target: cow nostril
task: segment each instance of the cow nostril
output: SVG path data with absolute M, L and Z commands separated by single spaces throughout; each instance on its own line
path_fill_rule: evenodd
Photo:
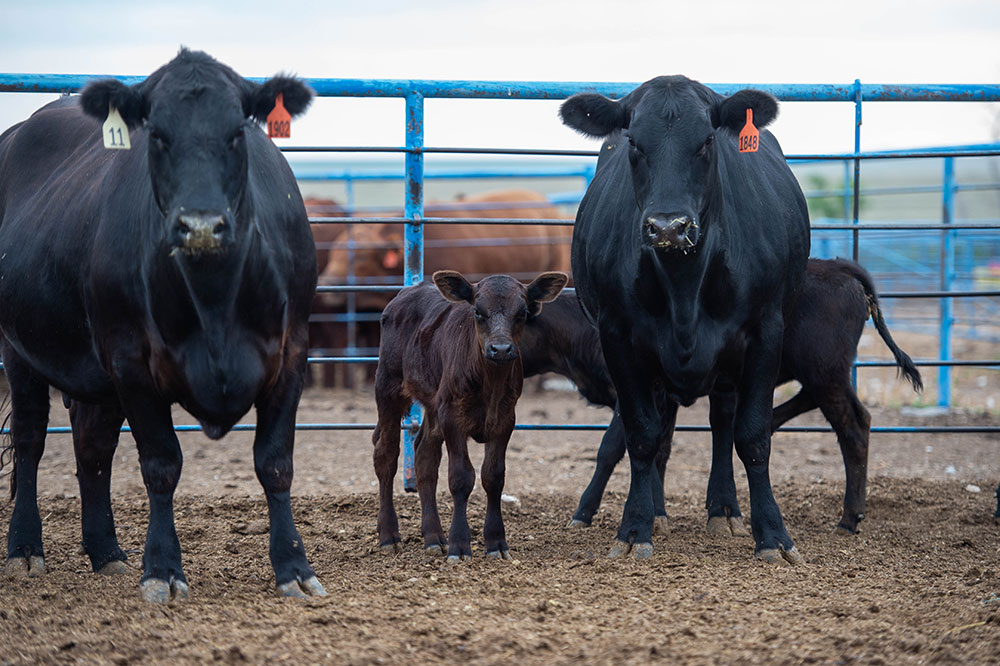
M 182 222 L 178 222 L 178 230 L 181 235 L 186 235 L 190 234 L 191 230 L 188 225 L 181 221 Z
M 226 221 L 220 221 L 213 229 L 213 234 L 218 235 L 223 234 L 227 226 Z

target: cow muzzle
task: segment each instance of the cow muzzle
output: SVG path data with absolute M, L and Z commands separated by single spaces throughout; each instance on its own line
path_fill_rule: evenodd
M 188 255 L 198 255 L 218 252 L 225 248 L 232 240 L 231 226 L 223 215 L 212 213 L 184 213 L 177 217 L 173 229 L 173 244 L 175 248 Z
M 517 359 L 519 355 L 517 346 L 510 342 L 492 342 L 485 345 L 485 355 L 487 360 L 498 365 L 508 363 Z
M 700 232 L 697 220 L 687 215 L 667 215 L 655 214 L 646 217 L 643 227 L 644 240 L 653 248 L 687 251 L 694 247 L 699 240 Z

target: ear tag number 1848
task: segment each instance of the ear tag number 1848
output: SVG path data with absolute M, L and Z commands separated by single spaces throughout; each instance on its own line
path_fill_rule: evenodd
M 104 145 L 105 149 L 120 149 L 127 150 L 131 148 L 128 128 L 117 109 L 113 106 L 109 106 L 109 113 L 107 118 L 103 125 L 102 129 Z
M 759 133 L 753 122 L 753 110 L 749 108 L 746 111 L 746 122 L 739 135 L 739 153 L 752 152 L 757 152 L 759 145 Z
M 275 100 L 275 106 L 266 118 L 269 138 L 290 138 L 290 123 L 291 117 L 289 113 L 285 108 L 283 104 L 283 93 L 278 93 Z

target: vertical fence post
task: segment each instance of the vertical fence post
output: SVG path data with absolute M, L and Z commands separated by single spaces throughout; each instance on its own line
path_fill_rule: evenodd
M 860 201 L 860 160 L 857 156 L 860 152 L 862 116 L 862 96 L 860 79 L 855 79 L 855 101 L 854 166 L 853 199 L 853 225 L 859 225 Z M 852 233 L 852 257 L 855 262 L 859 262 L 859 231 L 856 227 Z M 852 385 L 855 391 L 857 390 L 857 365 L 852 365 Z
M 940 291 L 950 291 L 955 275 L 954 238 L 955 232 L 951 230 L 942 230 L 940 270 Z M 939 357 L 943 362 L 952 360 L 951 339 L 954 303 L 952 298 L 945 297 L 940 299 L 940 327 L 939 342 L 940 348 Z M 954 169 L 954 158 L 947 156 L 944 160 L 943 185 L 943 213 L 942 224 L 947 225 L 954 223 L 956 181 Z M 938 371 L 938 406 L 949 407 L 951 400 L 951 367 L 943 364 Z
M 411 285 L 422 281 L 424 272 L 423 263 L 423 180 L 424 108 L 423 94 L 411 92 L 405 96 L 406 135 L 405 178 L 405 205 L 404 216 L 411 221 L 405 224 L 404 243 L 404 285 Z M 414 468 L 414 433 L 421 423 L 421 408 L 415 403 L 403 423 L 403 471 L 404 489 L 409 492 L 416 491 Z

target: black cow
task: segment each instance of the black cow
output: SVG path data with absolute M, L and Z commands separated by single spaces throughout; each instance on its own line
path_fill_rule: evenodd
M 389 553 L 400 550 L 400 536 L 393 501 L 393 483 L 399 455 L 400 421 L 414 399 L 426 407 L 418 447 L 416 443 L 415 469 L 422 510 L 422 531 L 426 549 L 441 555 L 447 542 L 447 555 L 450 560 L 471 559 L 471 544 L 466 505 L 476 479 L 467 451 L 468 436 L 486 445 L 481 477 L 488 500 L 483 534 L 487 557 L 510 560 L 500 506 L 505 474 L 505 452 L 515 424 L 515 405 L 522 391 L 523 376 L 518 344 L 527 318 L 556 297 L 569 279 L 564 272 L 544 272 L 526 286 L 508 275 L 488 276 L 473 286 L 457 271 L 436 271 L 433 276 L 434 285 L 423 284 L 402 290 L 386 307 L 381 319 L 382 333 L 375 387 L 379 421 L 373 434 L 375 472 L 379 481 L 378 529 L 380 546 Z M 436 490 L 442 443 L 447 445 L 449 466 L 448 479 L 454 503 L 451 529 L 446 543 L 437 509 Z
M 173 515 L 173 494 L 181 472 L 182 455 L 169 410 L 177 402 L 198 419 L 210 439 L 222 438 L 251 407 L 257 407 L 257 428 L 253 447 L 256 472 L 266 494 L 270 518 L 270 554 L 279 593 L 294 596 L 326 594 L 309 564 L 292 517 L 290 502 L 294 421 L 306 367 L 308 318 L 316 281 L 315 248 L 295 179 L 280 152 L 259 128 L 280 93 L 290 115 L 306 110 L 313 92 L 294 77 L 278 76 L 256 85 L 203 53 L 182 49 L 176 58 L 133 87 L 112 79 L 89 83 L 79 97 L 67 97 L 47 105 L 0 136 L 0 344 L 11 391 L 14 464 L 12 490 L 16 498 L 8 538 L 7 573 L 35 575 L 45 570 L 35 484 L 47 426 L 50 384 L 69 396 L 82 505 L 83 544 L 95 571 L 117 571 L 126 557 L 117 542 L 109 497 L 109 474 L 121 424 L 127 419 L 135 438 L 150 507 L 140 590 L 145 600 L 163 602 L 188 595 Z M 131 150 L 106 150 L 100 134 L 110 107 L 116 108 L 131 130 Z
M 593 180 L 578 210 L 572 248 L 572 270 L 582 305 L 598 327 L 608 368 L 617 390 L 631 464 L 631 486 L 612 557 L 630 551 L 639 559 L 652 555 L 654 460 L 663 433 L 672 429 L 678 403 L 688 405 L 712 391 L 735 393 L 734 438 L 736 450 L 747 470 L 756 556 L 770 562 L 801 562 L 772 493 L 768 467 L 772 395 L 780 359 L 785 314 L 795 304 L 809 252 L 809 222 L 805 200 L 774 136 L 762 130 L 757 152 L 738 153 L 739 134 L 751 112 L 757 127 L 765 127 L 777 114 L 777 100 L 762 91 L 742 90 L 727 98 L 683 76 L 651 79 L 617 102 L 595 94 L 575 94 L 560 107 L 564 123 L 589 136 L 606 138 Z M 709 482 L 710 503 L 721 513 L 729 501 L 721 478 L 713 474 Z
M 870 316 L 880 336 L 891 351 L 903 375 L 919 392 L 923 382 L 910 357 L 897 346 L 885 324 L 872 278 L 858 263 L 842 259 L 831 260 L 809 259 L 799 303 L 786 322 L 778 384 L 796 380 L 802 385 L 795 397 L 774 408 L 771 424 L 772 432 L 796 416 L 818 407 L 836 431 L 844 462 L 846 478 L 843 513 L 836 529 L 855 534 L 864 514 L 870 416 L 852 388 L 851 368 L 866 321 Z M 575 380 L 582 395 L 592 403 L 615 407 L 616 396 L 600 350 L 599 334 L 585 317 L 574 294 L 563 294 L 527 324 L 520 344 L 525 376 L 553 371 Z M 613 469 L 625 454 L 626 446 L 621 419 L 616 414 L 600 444 L 594 476 L 581 497 L 570 527 L 590 525 Z M 718 421 L 733 408 L 713 404 L 711 409 L 713 438 L 713 467 L 722 466 L 715 474 L 729 474 L 732 488 L 732 424 Z M 654 532 L 665 525 L 662 478 L 671 447 L 672 432 L 663 433 L 657 458 L 659 478 L 652 492 L 655 508 Z M 707 530 L 715 534 L 745 533 L 738 504 L 732 504 L 728 515 L 710 517 Z M 712 394 L 713 403 L 731 396 Z

